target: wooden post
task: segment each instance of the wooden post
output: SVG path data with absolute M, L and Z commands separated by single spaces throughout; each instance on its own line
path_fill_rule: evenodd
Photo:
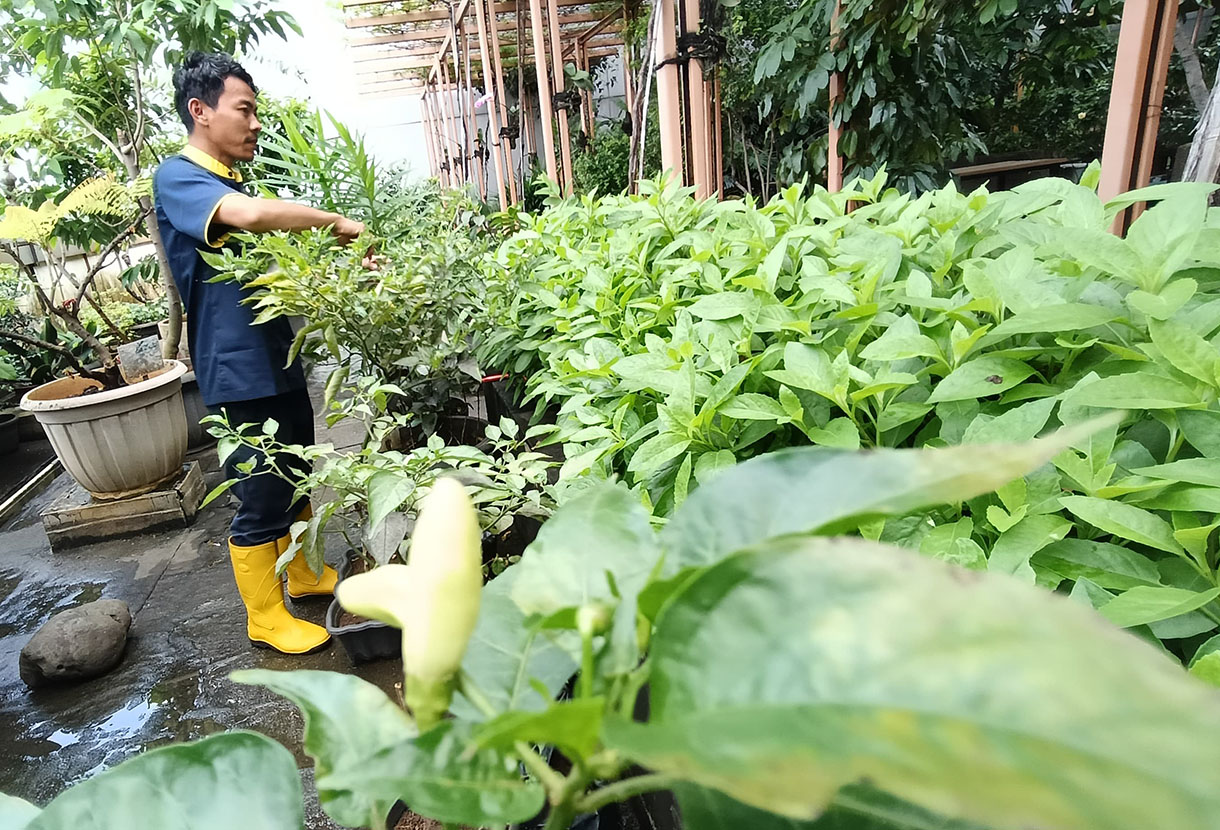
M 724 200 L 724 159 L 722 109 L 721 86 L 721 79 L 718 72 L 714 81 L 713 102 L 713 116 L 715 125 L 713 135 L 713 158 L 715 162 L 716 176 L 715 182 L 718 200 Z
M 565 79 L 563 53 L 557 10 L 552 0 L 543 0 L 547 10 L 550 32 L 550 41 L 555 94 L 565 93 Z M 565 193 L 570 195 L 573 190 L 570 131 L 566 109 L 558 114 L 559 137 L 563 179 L 561 183 Z
M 561 184 L 557 167 L 550 81 L 548 75 L 546 42 L 541 0 L 530 0 L 530 7 L 533 48 L 537 78 L 538 95 L 541 116 L 545 163 L 548 177 L 557 184 Z
M 424 134 L 429 166 L 430 177 L 440 179 L 440 174 L 433 144 L 430 120 L 427 109 L 427 95 L 425 91 L 419 98 L 420 121 Z
M 673 62 L 677 54 L 675 12 L 675 0 L 659 0 L 658 15 L 658 52 L 661 57 L 658 63 L 663 64 L 657 70 L 658 96 L 658 115 L 660 135 L 662 170 L 683 181 L 682 132 L 678 65 Z
M 844 182 L 844 163 L 839 151 L 841 128 L 836 122 L 836 105 L 843 100 L 843 80 L 840 72 L 835 72 L 830 76 L 829 87 L 829 122 L 827 168 L 827 187 L 830 192 L 837 192 L 842 189 Z M 841 2 L 837 1 L 831 18 L 831 55 L 835 53 L 838 41 L 838 21 L 841 10 Z
M 507 129 L 509 122 L 509 114 L 507 104 L 507 94 L 505 88 L 502 58 L 499 35 L 498 17 L 495 0 L 491 0 L 488 8 L 489 14 L 488 18 L 489 40 L 494 46 L 493 62 L 497 91 L 497 104 L 499 108 L 501 125 Z M 508 184 L 510 203 L 516 205 L 519 201 L 516 170 L 514 165 L 512 144 L 507 139 L 496 136 L 503 145 L 503 151 L 507 162 Z M 518 70 L 519 74 L 524 65 L 518 48 Z M 519 108 L 523 104 L 519 100 Z M 488 72 L 485 66 L 484 73 Z
M 1178 6 L 1177 0 L 1127 0 L 1124 6 L 1107 122 L 1099 192 L 1105 201 L 1126 192 L 1147 185 L 1149 181 Z M 1138 205 L 1116 217 L 1112 230 L 1121 235 L 1139 213 Z
M 450 77 L 448 53 L 443 56 L 442 71 L 443 82 L 441 99 L 448 142 L 448 152 L 450 164 L 450 171 L 456 185 L 461 186 L 467 183 L 469 179 L 464 158 L 459 161 L 458 152 L 462 145 L 458 138 L 458 123 L 455 112 L 456 102 L 452 99 L 451 94 L 453 87 Z
M 497 177 L 497 189 L 499 200 L 499 209 L 504 210 L 508 205 L 506 171 L 511 166 L 503 161 L 504 140 L 500 137 L 498 108 L 499 88 L 499 79 L 495 71 L 493 62 L 489 60 L 488 29 L 486 18 L 485 0 L 474 0 L 478 30 L 484 93 L 491 98 L 487 104 L 490 143 Z
M 689 57 L 686 63 L 687 96 L 689 103 L 688 121 L 690 140 L 688 151 L 692 181 L 696 189 L 696 198 L 705 199 L 711 195 L 711 160 L 708 111 L 709 107 L 708 92 L 701 62 L 697 59 Z M 701 29 L 700 0 L 683 0 L 684 20 L 684 35 L 697 32 Z
M 483 160 L 483 155 L 478 128 L 478 118 L 474 108 L 473 85 L 469 43 L 469 34 L 464 17 L 460 23 L 461 41 L 462 45 L 461 54 L 463 58 L 466 85 L 464 91 L 458 90 L 463 99 L 467 134 L 467 152 L 473 161 L 473 169 L 477 182 L 477 188 L 480 199 L 485 202 L 487 198 L 487 186 Z M 468 8 L 467 4 L 462 8 Z

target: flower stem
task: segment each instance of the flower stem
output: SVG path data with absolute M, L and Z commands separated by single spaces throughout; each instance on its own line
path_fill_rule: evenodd
M 648 774 L 626 779 L 606 786 L 587 795 L 577 803 L 577 813 L 592 813 L 610 804 L 624 801 L 634 796 L 670 788 L 680 780 L 667 774 Z

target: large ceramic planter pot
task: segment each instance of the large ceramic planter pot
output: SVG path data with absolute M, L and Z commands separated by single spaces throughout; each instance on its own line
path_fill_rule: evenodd
M 32 390 L 22 398 L 21 408 L 32 412 L 45 431 L 59 461 L 74 479 L 98 499 L 117 499 L 149 492 L 180 475 L 187 448 L 187 424 L 180 383 L 187 366 L 172 359 L 160 373 L 135 384 L 103 392 L 99 382 L 79 377 L 62 378 Z

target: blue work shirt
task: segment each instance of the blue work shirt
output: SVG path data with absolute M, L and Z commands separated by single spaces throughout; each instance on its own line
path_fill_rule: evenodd
M 306 387 L 299 359 L 288 366 L 288 356 L 294 335 L 288 320 L 282 317 L 254 326 L 254 309 L 244 302 L 252 292 L 234 281 L 209 282 L 218 272 L 204 261 L 199 251 L 220 251 L 230 229 L 213 221 L 221 199 L 235 192 L 244 192 L 240 181 L 225 178 L 178 154 L 161 163 L 154 176 L 154 195 L 157 220 L 170 265 L 187 317 L 188 335 L 193 366 L 204 403 L 209 406 L 267 397 Z

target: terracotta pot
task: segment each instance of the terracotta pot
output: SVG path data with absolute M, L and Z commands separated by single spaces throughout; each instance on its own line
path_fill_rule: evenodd
M 187 426 L 180 381 L 188 369 L 179 361 L 166 361 L 166 367 L 145 381 L 113 390 L 82 393 L 103 388 L 99 382 L 79 377 L 62 378 L 29 391 L 22 399 L 20 408 L 32 412 L 42 426 L 60 462 L 78 483 L 98 499 L 117 499 L 149 492 L 180 475 L 187 447 Z

